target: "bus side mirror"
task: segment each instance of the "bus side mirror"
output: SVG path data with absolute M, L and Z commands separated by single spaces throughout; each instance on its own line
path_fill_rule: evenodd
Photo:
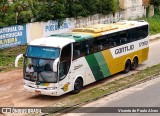
M 57 72 L 57 67 L 58 69 L 57 65 L 59 61 L 59 58 L 55 59 L 55 60 L 53 64 L 53 71 L 56 72 Z
M 20 58 L 24 57 L 24 54 L 20 54 L 16 57 L 15 62 L 15 67 L 18 67 L 18 62 Z

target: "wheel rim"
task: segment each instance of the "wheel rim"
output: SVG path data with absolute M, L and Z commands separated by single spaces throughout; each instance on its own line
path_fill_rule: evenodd
M 74 88 L 76 89 L 74 90 L 79 90 L 81 85 L 80 84 L 79 82 L 75 82 Z

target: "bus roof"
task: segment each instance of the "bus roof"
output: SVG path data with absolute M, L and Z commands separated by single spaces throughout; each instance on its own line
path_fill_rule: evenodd
M 38 46 L 46 46 L 51 47 L 62 48 L 66 45 L 70 43 L 76 42 L 75 41 L 75 40 L 67 38 L 55 37 L 44 37 L 46 38 L 42 38 L 34 40 L 33 41 L 29 43 L 29 45 Z
M 70 43 L 75 42 L 81 41 L 88 40 L 92 38 L 108 34 L 113 33 L 119 31 L 126 30 L 131 28 L 140 27 L 138 26 L 148 25 L 148 23 L 144 21 L 121 21 L 123 22 L 119 22 L 111 24 L 101 24 L 93 25 L 82 28 L 77 28 L 72 31 L 73 32 L 59 34 L 55 34 L 48 37 L 37 39 L 31 42 L 30 45 L 34 45 L 39 46 L 43 45 L 44 46 L 49 46 L 62 48 L 64 46 Z
M 116 32 L 129 29 L 131 28 L 140 27 L 138 26 L 148 25 L 148 23 L 144 21 L 121 21 L 123 22 L 119 22 L 111 24 L 98 24 L 85 27 L 81 28 L 77 28 L 73 30 L 74 31 L 68 33 L 58 34 L 53 35 L 51 36 L 64 37 L 68 38 L 73 39 L 78 42 L 78 41 L 82 41 L 91 39 L 91 38 L 100 36 Z

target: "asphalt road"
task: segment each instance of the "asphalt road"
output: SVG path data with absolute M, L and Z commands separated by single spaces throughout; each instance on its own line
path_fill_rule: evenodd
M 134 109 L 130 107 L 160 107 L 160 77 L 157 78 L 141 84 L 135 86 L 118 92 L 116 93 L 101 99 L 88 104 L 83 106 L 85 108 L 83 109 L 78 109 L 74 110 L 72 114 L 70 113 L 66 115 L 69 116 L 73 116 L 71 115 L 78 116 L 91 116 L 95 115 L 95 116 L 99 115 L 103 116 L 159 116 L 160 114 L 160 108 L 158 108 L 159 113 L 152 113 L 154 112 L 150 113 L 101 113 L 106 111 L 104 107 L 129 107 L 129 108 L 125 108 L 130 110 Z M 121 108 L 113 108 L 115 110 L 119 111 L 117 110 Z M 140 108 L 138 108 L 133 108 L 136 110 Z M 74 113 L 76 112 L 83 112 L 81 113 Z M 148 109 L 146 108 L 147 112 L 148 112 Z M 152 108 L 154 109 L 152 110 L 158 110 L 156 109 Z M 87 111 L 88 113 L 83 113 Z M 146 109 L 145 108 L 141 108 L 144 109 Z M 93 107 L 95 108 L 90 108 Z
M 150 46 L 149 51 L 149 55 L 148 60 L 141 65 L 140 65 L 138 69 L 142 69 L 146 68 L 147 65 L 147 67 L 152 66 L 156 64 L 159 64 L 160 62 L 160 39 L 159 41 L 151 42 L 149 46 Z

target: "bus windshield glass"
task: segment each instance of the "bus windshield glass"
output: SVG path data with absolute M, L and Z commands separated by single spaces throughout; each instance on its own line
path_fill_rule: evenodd
M 32 81 L 35 81 L 45 83 L 53 83 L 57 82 L 57 73 L 53 71 L 53 64 L 54 60 L 47 59 L 31 58 L 25 58 L 24 73 L 24 79 Z
M 36 46 L 29 46 L 27 47 L 26 56 L 29 57 L 39 58 L 50 59 L 55 59 L 59 57 L 60 49 L 58 48 L 50 47 Z

